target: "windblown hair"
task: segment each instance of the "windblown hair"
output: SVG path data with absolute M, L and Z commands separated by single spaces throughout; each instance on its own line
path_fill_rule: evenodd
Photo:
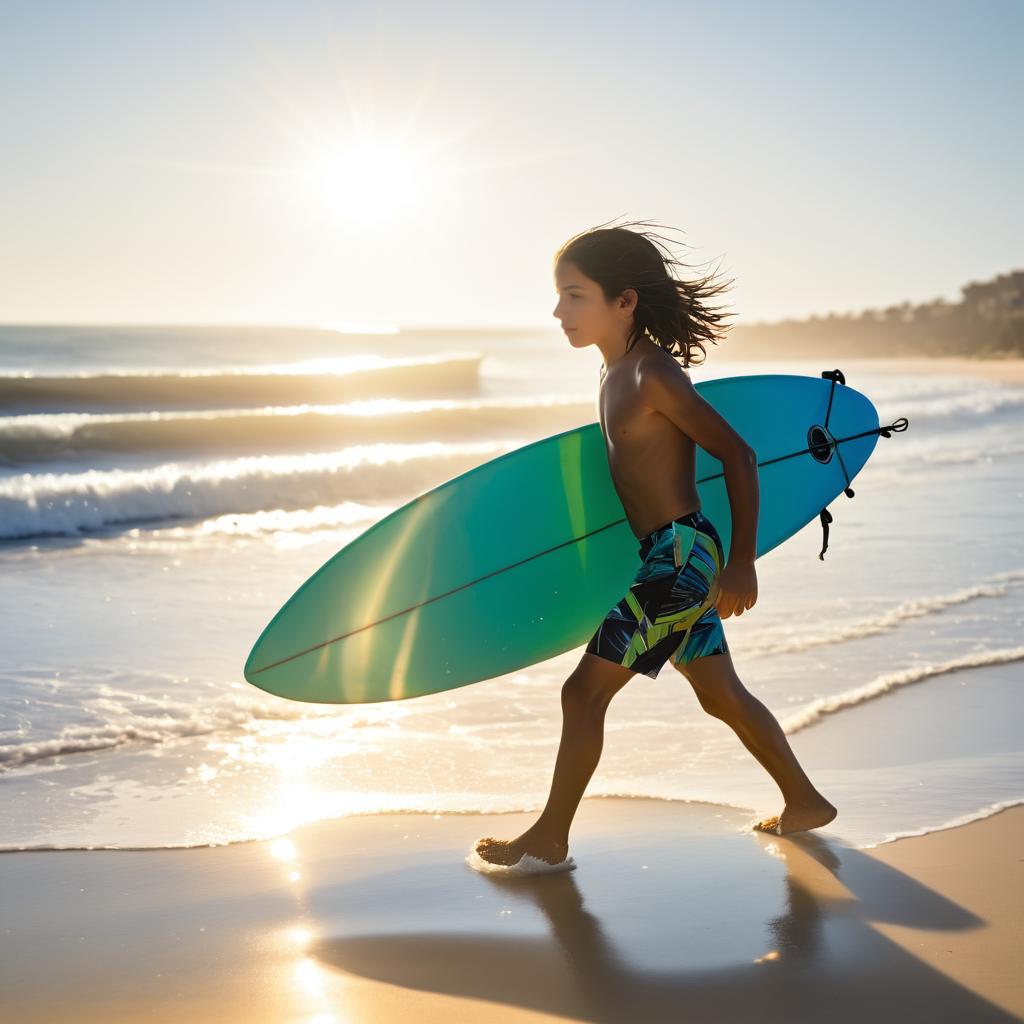
M 702 364 L 706 357 L 705 341 L 717 345 L 730 325 L 720 326 L 724 315 L 721 307 L 707 305 L 708 300 L 723 292 L 733 281 L 715 283 L 713 274 L 690 282 L 672 275 L 670 268 L 686 266 L 657 240 L 664 237 L 652 232 L 632 231 L 630 227 L 659 226 L 647 221 L 632 221 L 616 227 L 599 226 L 574 236 L 559 249 L 554 260 L 555 267 L 564 262 L 571 262 L 586 276 L 599 284 L 607 301 L 611 302 L 629 288 L 636 289 L 638 297 L 633 326 L 625 347 L 628 352 L 644 334 L 674 357 L 682 357 L 684 367 Z M 700 360 L 693 359 L 699 349 Z

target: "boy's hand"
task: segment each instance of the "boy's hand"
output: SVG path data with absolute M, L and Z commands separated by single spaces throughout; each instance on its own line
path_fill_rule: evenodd
M 755 566 L 753 562 L 744 562 L 728 561 L 712 585 L 711 593 L 714 597 L 714 605 L 723 620 L 734 614 L 740 615 L 756 603 L 758 590 Z

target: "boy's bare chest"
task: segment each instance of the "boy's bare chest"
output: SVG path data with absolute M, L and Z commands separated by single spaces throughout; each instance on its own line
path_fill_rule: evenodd
M 692 441 L 669 419 L 643 402 L 634 381 L 626 377 L 605 381 L 599 390 L 598 403 L 599 417 L 607 448 L 610 468 L 618 483 L 631 487 L 640 478 L 646 479 L 648 488 L 664 487 L 663 475 L 676 480 L 691 475 L 695 459 L 695 447 Z
M 599 388 L 598 403 L 599 419 L 608 447 L 642 445 L 661 434 L 671 425 L 643 403 L 635 386 L 628 386 L 631 382 L 607 381 Z
M 695 460 L 695 444 L 668 418 L 642 401 L 635 374 L 628 372 L 617 374 L 613 371 L 605 375 L 598 392 L 598 413 L 607 448 L 611 477 L 635 535 L 642 538 L 654 527 L 701 506 L 694 478 Z

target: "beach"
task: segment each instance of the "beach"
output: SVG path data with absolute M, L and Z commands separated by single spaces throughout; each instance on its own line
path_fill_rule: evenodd
M 333 554 L 413 497 L 505 451 L 594 420 L 597 365 L 545 334 L 393 335 L 382 359 L 371 339 L 298 332 L 255 339 L 212 331 L 109 334 L 82 327 L 43 336 L 9 329 L 0 356 L 11 411 L 0 419 L 0 613 L 8 625 L 0 688 L 0 985 L 5 1013 L 17 1021 L 442 1021 L 796 1021 L 928 1018 L 939 1021 L 1019 1021 L 1024 774 L 1020 739 L 1024 556 L 1019 520 L 1024 394 L 1021 361 L 965 359 L 712 361 L 692 373 L 695 383 L 744 374 L 820 374 L 833 366 L 875 404 L 881 425 L 906 417 L 909 429 L 881 439 L 848 495 L 836 494 L 826 558 L 819 518 L 758 559 L 758 604 L 723 623 L 739 678 L 775 714 L 802 766 L 840 815 L 816 832 L 781 838 L 750 831 L 752 822 L 781 810 L 777 786 L 725 723 L 708 715 L 676 671 L 630 681 L 609 708 L 602 756 L 569 836 L 576 870 L 528 879 L 480 875 L 465 859 L 477 837 L 519 835 L 545 803 L 561 730 L 559 689 L 580 659 L 579 649 L 452 691 L 366 705 L 301 704 L 264 693 L 243 680 L 245 654 L 278 607 Z M 293 403 L 306 386 L 328 388 L 315 405 Z M 22 376 L 43 356 L 49 381 Z M 266 353 L 288 349 L 290 362 L 271 366 Z
M 779 838 L 748 830 L 748 816 L 723 805 L 597 798 L 581 804 L 570 848 L 576 870 L 532 877 L 496 878 L 475 872 L 463 859 L 480 834 L 515 835 L 530 821 L 527 815 L 376 815 L 306 826 L 281 839 L 208 849 L 26 852 L 0 855 L 0 887 L 4 909 L 0 978 L 6 1018 L 23 1022 L 213 1021 L 437 1022 L 633 1021 L 840 1021 L 924 1019 L 934 1022 L 1016 1021 L 1024 1012 L 1019 956 L 1024 936 L 1023 806 L 964 825 L 859 851 L 810 831 Z
M 1024 290 L 1014 97 L 1024 88 L 1024 4 L 901 5 L 629 4 L 627 31 L 592 7 L 342 3 L 84 4 L 5 6 L 0 351 L 0 1024 L 1024 1024 Z M 674 42 L 683 59 L 654 60 L 645 40 Z

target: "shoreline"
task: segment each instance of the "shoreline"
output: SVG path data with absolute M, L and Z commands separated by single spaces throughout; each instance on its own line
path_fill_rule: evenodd
M 171 1021 L 190 1013 L 199 1019 L 392 1021 L 412 1015 L 426 1024 L 458 1021 L 678 1021 L 681 1005 L 694 1020 L 817 1021 L 825 1004 L 835 1021 L 859 1021 L 868 1013 L 896 1016 L 909 1001 L 934 1021 L 1012 1021 L 1024 1014 L 1024 994 L 1015 955 L 1023 940 L 1021 846 L 1024 806 L 1008 807 L 982 819 L 858 851 L 821 830 L 780 837 L 749 831 L 750 813 L 726 806 L 604 796 L 581 802 L 570 847 L 577 870 L 522 879 L 481 875 L 463 861 L 475 837 L 516 835 L 533 820 L 533 813 L 363 816 L 305 825 L 284 838 L 193 849 L 6 852 L 0 859 L 0 887 L 5 907 L 0 975 L 8 1011 L 20 1021 Z
M 0 858 L 10 854 L 138 853 L 185 852 L 228 848 L 259 843 L 271 843 L 288 836 L 292 832 L 266 838 L 242 838 L 213 843 L 206 842 L 136 846 L 122 845 L 68 846 L 34 845 L 22 846 L 0 846 Z M 296 826 L 291 830 L 325 828 L 353 821 L 370 821 L 380 818 L 438 817 L 458 819 L 475 818 L 500 819 L 512 816 L 536 816 L 540 807 L 528 810 L 470 811 L 426 811 L 410 809 L 355 813 L 343 816 L 319 819 Z M 970 825 L 1024 805 L 1023 799 L 984 806 L 978 811 L 923 830 L 898 834 L 864 846 L 858 846 L 830 834 L 831 824 L 816 832 L 860 852 L 878 850 L 909 838 L 922 838 Z M 757 812 L 753 809 L 709 800 L 639 795 L 621 795 L 585 794 L 582 805 L 603 801 L 628 803 L 632 801 L 711 807 L 731 814 L 748 815 L 751 822 L 765 816 L 765 812 Z
M 885 369 L 895 373 L 939 375 L 966 374 L 979 378 L 1014 385 L 1024 385 L 1024 357 L 1002 357 L 994 358 L 958 356 L 938 357 L 910 357 L 902 356 L 867 358 L 842 357 L 833 357 L 840 369 L 844 364 L 855 365 L 868 365 Z

